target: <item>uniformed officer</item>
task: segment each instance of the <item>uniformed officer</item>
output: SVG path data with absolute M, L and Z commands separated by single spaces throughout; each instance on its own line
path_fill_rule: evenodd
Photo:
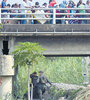
M 37 84 L 37 78 L 38 80 L 37 72 L 33 72 L 30 76 L 31 80 L 31 82 L 33 85 L 34 88 Z
M 43 100 L 43 95 L 47 89 L 47 87 L 46 83 L 49 83 L 51 86 L 51 83 L 46 76 L 45 77 L 43 71 L 41 71 L 39 72 L 38 81 L 38 89 L 39 99 L 42 100 Z
M 33 83 L 33 99 L 38 99 L 39 98 L 38 93 L 37 80 L 38 79 L 37 72 L 34 72 L 30 75 L 31 81 L 32 84 L 29 85 L 32 86 Z M 23 98 L 28 98 L 28 94 L 26 93 L 25 93 Z M 30 92 L 31 94 L 31 91 Z
M 38 99 L 38 92 L 37 79 L 38 79 L 37 72 L 33 72 L 30 76 L 31 80 L 31 82 L 33 85 L 33 97 L 34 99 Z

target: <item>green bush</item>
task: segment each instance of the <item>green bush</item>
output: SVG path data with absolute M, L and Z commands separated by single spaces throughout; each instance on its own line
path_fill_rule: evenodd
M 2 24 L 0 22 L 0 29 L 2 29 Z
M 59 57 L 54 58 L 56 57 L 50 58 L 51 57 L 47 58 L 46 59 L 44 62 L 39 62 L 35 67 L 34 64 L 32 68 L 31 69 L 31 73 L 35 71 L 37 71 L 37 72 L 41 70 L 43 70 L 44 71 L 46 76 L 48 77 L 51 82 L 59 83 L 63 83 L 74 84 L 82 85 L 83 81 L 82 71 L 81 68 L 81 64 L 82 58 L 80 57 L 61 57 L 57 58 Z M 15 82 L 16 89 L 15 90 L 17 95 L 20 95 L 22 97 L 25 92 L 27 91 L 27 71 L 28 73 L 26 66 L 25 68 L 21 67 L 19 67 L 18 75 L 17 78 L 17 82 Z M 55 91 L 58 92 L 54 95 L 58 95 L 62 93 L 58 93 L 61 91 Z
M 45 62 L 40 63 L 36 66 L 36 70 L 39 71 L 40 69 L 45 71 L 45 73 L 49 78 L 52 82 L 56 82 L 60 83 L 58 82 L 62 83 L 75 84 L 82 84 L 83 82 L 83 78 L 81 68 L 81 62 L 82 58 L 80 57 L 63 57 L 59 58 L 47 58 Z
M 69 100 L 73 100 L 76 96 L 78 92 L 82 90 L 82 88 L 76 90 L 72 90 L 68 98 Z
M 66 91 L 61 89 L 58 89 L 54 87 L 52 87 L 49 91 L 50 96 L 56 100 L 57 100 L 61 97 L 65 96 L 66 95 Z
M 73 100 L 76 96 L 78 92 L 82 90 L 81 88 L 76 90 L 64 90 L 60 89 L 58 90 L 54 87 L 52 87 L 49 91 L 49 93 L 52 99 L 53 97 L 53 100 L 57 100 L 61 97 L 67 97 L 68 100 Z

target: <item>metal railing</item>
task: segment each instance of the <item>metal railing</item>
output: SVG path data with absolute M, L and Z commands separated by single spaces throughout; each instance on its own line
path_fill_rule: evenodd
M 27 8 L 21 9 L 23 8 L 0 8 L 0 22 L 1 24 L 2 20 L 52 20 L 53 24 L 56 24 L 56 20 L 68 20 L 66 21 L 71 20 L 90 20 L 90 19 L 89 17 L 90 13 L 69 13 L 71 12 L 67 13 L 67 9 L 68 10 L 77 11 L 78 9 L 78 11 L 82 10 L 85 11 L 90 10 L 90 8 L 35 8 L 31 9 Z M 32 11 L 28 13 L 29 12 L 19 13 L 9 13 L 11 12 L 7 13 L 2 13 L 3 10 L 9 10 L 10 11 L 15 10 Z M 28 15 L 35 16 L 33 17 L 28 17 L 30 18 L 27 17 L 23 18 L 19 17 L 21 18 L 12 17 L 14 18 L 8 17 L 4 17 L 5 14 L 6 16 L 9 15 L 18 15 L 16 16 L 21 15 Z M 46 10 L 51 12 L 49 13 L 44 13 L 46 12 L 40 13 L 34 13 L 32 12 L 33 10 L 36 11 L 38 10 L 39 11 L 43 10 L 44 12 Z M 66 11 L 65 13 L 59 13 L 55 12 L 58 10 L 59 11 L 63 11 L 61 10 Z M 58 17 L 57 19 L 58 14 L 60 16 L 65 16 L 70 15 L 68 16 L 73 16 L 73 17 Z M 41 16 L 43 15 L 46 16 L 44 15 L 49 15 L 49 18 L 43 17 Z M 83 16 L 81 15 L 85 16 L 83 18 L 81 17 L 80 16 Z M 36 16 L 34 15 L 38 15 L 38 17 L 35 17 Z M 80 17 L 76 17 L 74 16 L 76 16 L 78 16 Z M 39 17 L 40 16 L 42 17 Z

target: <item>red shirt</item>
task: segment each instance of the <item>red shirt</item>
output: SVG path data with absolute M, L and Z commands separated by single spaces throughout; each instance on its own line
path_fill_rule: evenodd
M 54 6 L 56 3 L 56 1 L 54 0 L 51 2 L 50 1 L 49 8 Z

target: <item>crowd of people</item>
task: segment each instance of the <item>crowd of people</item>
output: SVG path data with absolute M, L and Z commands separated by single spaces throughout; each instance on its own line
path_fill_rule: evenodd
M 56 13 L 56 18 L 85 18 L 89 18 L 90 16 L 90 15 L 86 15 L 83 13 L 90 13 L 90 9 L 85 10 L 84 8 L 90 8 L 90 0 L 87 0 L 86 3 L 83 3 L 83 0 L 79 0 L 77 4 L 73 1 L 75 0 L 69 0 L 68 2 L 65 0 L 64 0 L 59 4 L 54 0 L 49 0 L 49 4 L 46 3 L 46 2 L 42 4 L 42 6 L 38 3 L 40 2 L 35 2 L 34 6 L 33 4 L 33 0 L 22 0 L 24 1 L 20 4 L 17 4 L 17 3 L 10 5 L 11 4 L 7 4 L 7 0 L 2 0 L 1 4 L 1 8 L 30 8 L 30 10 L 18 10 L 20 9 L 16 10 L 18 9 L 6 10 L 2 10 L 2 13 L 19 13 L 15 15 L 16 14 L 7 15 L 9 14 L 5 15 L 2 15 L 2 18 L 28 18 L 26 17 L 31 18 L 48 18 L 48 20 L 43 20 L 45 21 L 40 20 L 36 19 L 38 20 L 31 20 L 33 19 L 29 20 L 24 19 L 22 20 L 17 20 L 13 21 L 13 23 L 16 22 L 14 23 L 21 24 L 27 24 L 25 23 L 32 24 L 53 24 L 53 10 L 46 9 L 42 11 L 40 10 L 34 10 L 34 8 L 81 8 L 81 10 L 78 9 L 78 10 L 69 9 L 65 10 L 61 10 L 57 9 L 56 11 L 57 15 Z M 69 20 L 61 19 L 56 19 L 56 24 L 85 24 L 89 23 L 89 20 L 83 20 L 79 19 L 81 20 L 74 19 L 70 20 L 70 19 Z M 41 15 L 34 16 L 36 15 L 32 14 L 34 15 L 27 15 L 24 13 L 37 13 L 35 12 L 41 13 L 39 12 L 44 13 L 51 13 L 51 15 L 49 14 L 39 16 Z M 12 22 L 9 20 L 3 20 L 2 22 L 3 24 L 10 23 Z M 66 13 L 68 14 L 66 15 L 59 15 L 59 13 Z M 71 15 L 70 15 L 67 13 L 71 13 Z M 80 14 L 79 16 L 79 13 L 82 13 L 82 15 Z M 21 15 L 19 14 L 22 13 Z M 78 14 L 75 14 L 76 13 Z M 49 19 L 50 18 L 52 19 Z

